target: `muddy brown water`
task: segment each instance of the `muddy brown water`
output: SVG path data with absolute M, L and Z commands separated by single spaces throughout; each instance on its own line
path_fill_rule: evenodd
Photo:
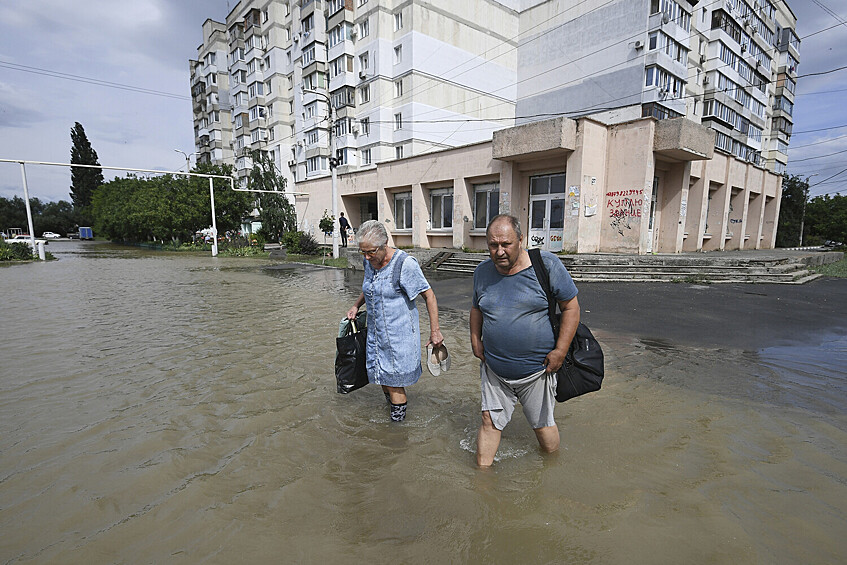
M 157 253 L 99 243 L 51 242 L 50 249 L 60 261 L 0 267 L 2 338 L 0 348 L 0 563 L 835 563 L 847 560 L 847 398 L 847 339 L 838 335 L 824 336 L 816 346 L 777 347 L 754 351 L 684 347 L 596 329 L 607 353 L 607 378 L 601 392 L 556 407 L 564 447 L 557 455 L 542 457 L 520 412 L 505 432 L 496 466 L 482 473 L 472 463 L 479 409 L 478 366 L 470 354 L 466 312 L 443 310 L 441 325 L 454 362 L 450 372 L 435 379 L 427 374 L 411 390 L 407 422 L 391 424 L 381 392 L 373 385 L 346 396 L 335 394 L 333 367 L 336 325 L 359 291 L 342 270 L 279 266 L 264 260 L 216 258 Z

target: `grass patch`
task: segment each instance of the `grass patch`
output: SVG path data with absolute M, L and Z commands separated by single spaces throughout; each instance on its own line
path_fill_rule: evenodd
M 341 268 L 348 268 L 348 262 L 346 257 L 340 257 L 336 259 L 331 257 L 326 257 L 311 255 L 288 254 L 286 260 L 293 262 L 307 263 L 312 264 L 329 266 Z
M 814 267 L 814 272 L 828 276 L 843 278 L 847 278 L 847 258 L 844 258 L 837 262 Z

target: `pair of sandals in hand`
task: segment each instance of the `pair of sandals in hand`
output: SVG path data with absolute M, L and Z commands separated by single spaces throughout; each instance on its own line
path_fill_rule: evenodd
M 446 347 L 443 343 L 435 348 L 431 343 L 427 347 L 427 365 L 428 369 L 433 376 L 439 376 L 442 372 L 446 372 L 450 369 L 451 360 Z

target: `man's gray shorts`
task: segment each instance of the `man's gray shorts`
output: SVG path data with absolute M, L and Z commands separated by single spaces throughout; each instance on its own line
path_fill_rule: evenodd
M 480 365 L 482 401 L 482 411 L 489 411 L 494 426 L 502 431 L 511 419 L 516 403 L 520 401 L 525 415 L 532 428 L 536 429 L 555 425 L 554 416 L 556 380 L 556 373 L 550 374 L 543 370 L 518 380 L 508 380 L 501 378 L 483 362 Z

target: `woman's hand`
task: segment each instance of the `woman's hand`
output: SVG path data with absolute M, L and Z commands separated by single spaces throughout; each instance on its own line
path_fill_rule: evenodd
M 431 330 L 430 338 L 426 345 L 427 346 L 431 345 L 436 348 L 442 344 L 444 340 L 439 328 Z
M 346 315 L 347 320 L 352 320 L 356 319 L 359 310 L 359 306 L 352 306 L 348 311 Z

